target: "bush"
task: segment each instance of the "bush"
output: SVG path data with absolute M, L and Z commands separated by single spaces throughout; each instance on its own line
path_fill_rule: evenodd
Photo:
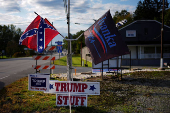
M 28 50 L 26 51 L 25 52 L 26 56 L 30 56 L 30 51 Z
M 82 55 L 78 54 L 73 54 L 72 57 L 80 57 Z
M 12 57 L 16 58 L 17 57 L 24 57 L 25 55 L 25 53 L 23 52 L 17 52 L 15 53 L 14 53 Z

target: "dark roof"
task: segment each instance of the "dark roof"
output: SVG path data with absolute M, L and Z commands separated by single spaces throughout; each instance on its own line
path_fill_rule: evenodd
M 139 44 L 160 44 L 161 42 L 161 29 L 162 23 L 159 22 L 155 20 L 138 20 L 136 21 L 135 21 L 120 29 L 119 30 L 120 33 L 123 39 L 126 43 L 128 45 L 132 44 L 136 45 Z M 165 25 L 164 26 L 164 34 L 163 41 L 164 39 L 164 44 L 170 44 L 170 27 Z M 126 30 L 136 30 L 136 37 L 126 37 Z

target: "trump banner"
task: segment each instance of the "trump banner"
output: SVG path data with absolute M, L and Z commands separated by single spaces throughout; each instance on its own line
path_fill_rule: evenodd
M 20 38 L 19 43 L 20 45 L 24 45 L 31 49 L 32 49 L 40 53 L 42 53 L 45 48 L 46 48 L 49 43 L 55 36 L 59 34 L 59 32 L 54 28 L 55 27 L 51 25 L 47 19 L 43 19 L 42 17 L 38 15 L 26 29 Z
M 50 88 L 49 91 L 44 92 L 47 93 L 64 94 L 68 94 L 75 95 L 73 94 L 89 95 L 100 95 L 100 82 L 82 82 L 68 81 L 64 81 L 50 80 L 49 83 L 50 87 L 48 88 Z
M 85 39 L 85 43 L 89 50 L 92 57 L 93 61 L 95 65 L 101 62 L 111 58 L 123 55 L 130 53 L 129 52 L 128 48 L 124 41 L 123 41 L 121 36 L 117 29 L 115 24 L 112 18 L 109 10 L 100 18 L 89 28 L 84 32 Z

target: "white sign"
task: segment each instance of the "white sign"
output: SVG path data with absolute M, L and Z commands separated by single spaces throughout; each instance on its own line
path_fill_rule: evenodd
M 29 80 L 28 84 L 29 82 L 28 86 L 28 90 L 35 91 L 49 91 L 49 81 L 50 75 L 48 74 L 49 75 L 45 74 L 46 75 L 40 74 L 29 74 L 28 77 L 28 82 Z
M 119 56 L 118 58 L 116 57 L 109 59 L 109 63 L 108 60 L 103 61 L 103 72 L 113 71 L 117 71 L 116 67 L 120 67 L 121 65 L 121 60 Z M 96 66 L 93 62 L 92 65 L 92 73 L 102 72 L 102 63 L 98 63 Z
M 49 83 L 50 83 L 50 87 L 49 92 L 47 90 L 46 93 L 48 93 L 67 94 L 70 92 L 71 95 L 77 94 L 86 95 L 100 95 L 100 82 L 82 82 L 68 81 L 64 81 L 50 80 Z
M 136 37 L 136 30 L 126 30 L 126 37 Z
M 87 95 L 70 95 L 72 96 L 66 95 L 56 94 L 56 105 L 59 106 L 69 106 L 71 103 L 71 106 L 77 107 L 78 106 L 86 106 L 87 108 Z M 69 100 L 70 98 L 70 102 Z

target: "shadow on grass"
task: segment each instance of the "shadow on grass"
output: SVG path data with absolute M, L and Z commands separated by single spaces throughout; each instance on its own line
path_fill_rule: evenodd
M 106 111 L 100 110 L 93 107 L 72 107 L 71 109 L 73 113 L 108 113 Z M 69 109 L 70 110 L 68 106 L 66 107 L 64 107 L 60 108 L 61 112 L 67 113 L 68 111 L 69 113 Z
M 3 104 L 3 102 L 1 100 L 4 99 L 6 98 L 7 90 L 4 86 L 4 83 L 2 82 L 0 82 L 0 89 L 1 87 L 0 91 L 0 101 L 1 101 L 0 104 L 0 109 Z
M 3 89 L 5 85 L 5 83 L 0 81 L 0 92 L 1 90 L 2 89 Z

